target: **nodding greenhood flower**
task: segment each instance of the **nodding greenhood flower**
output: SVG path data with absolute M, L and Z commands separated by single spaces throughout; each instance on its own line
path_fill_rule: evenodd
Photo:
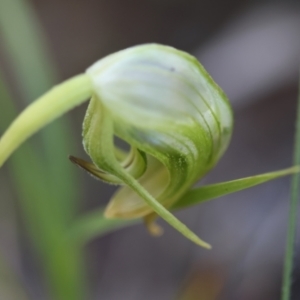
M 144 218 L 146 224 L 152 234 L 161 234 L 160 228 L 152 221 L 159 215 L 189 239 L 201 246 L 211 248 L 208 244 L 201 240 L 175 217 L 169 210 L 209 199 L 297 171 L 298 167 L 286 170 L 258 176 L 254 178 L 209 186 L 196 191 L 190 189 L 192 185 L 214 167 L 228 146 L 232 132 L 233 120 L 232 111 L 226 96 L 196 59 L 188 54 L 170 47 L 152 44 L 129 48 L 108 56 L 88 68 L 85 74 L 77 76 L 54 88 L 28 107 L 12 124 L 0 140 L 0 166 L 21 143 L 46 124 L 91 97 L 83 125 L 83 146 L 93 162 L 89 162 L 71 156 L 72 161 L 86 170 L 95 177 L 112 184 L 123 185 L 110 200 L 105 212 L 106 218 Z M 121 138 L 132 147 L 128 153 L 114 146 L 114 136 Z

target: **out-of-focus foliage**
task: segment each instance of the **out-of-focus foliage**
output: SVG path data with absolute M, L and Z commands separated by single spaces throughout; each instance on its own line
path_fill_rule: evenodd
M 293 131 L 295 83 L 294 69 L 295 57 L 299 53 L 298 30 L 299 11 L 297 7 L 288 7 L 289 0 L 281 6 L 271 3 L 267 6 L 251 10 L 252 1 L 170 1 L 82 1 L 34 0 L 30 2 L 37 11 L 42 23 L 35 28 L 46 28 L 56 63 L 61 67 L 60 72 L 65 77 L 80 71 L 92 62 L 106 54 L 136 44 L 154 41 L 173 45 L 182 49 L 191 51 L 199 46 L 197 54 L 203 64 L 227 93 L 238 109 L 233 143 L 221 164 L 205 181 L 212 182 L 254 174 L 291 165 L 291 136 Z M 167 229 L 164 240 L 154 240 L 146 235 L 142 227 L 137 226 L 97 241 L 88 247 L 88 264 L 91 270 L 90 278 L 95 290 L 95 299 L 171 299 L 187 274 L 197 263 L 202 273 L 206 270 L 226 269 L 226 275 L 220 293 L 224 299 L 275 299 L 279 292 L 285 221 L 287 181 L 283 180 L 197 207 L 180 213 L 180 217 L 198 233 L 216 245 L 210 253 L 198 252 Z M 54 212 L 58 218 L 70 222 L 76 210 L 76 198 L 56 197 L 56 184 L 76 195 L 78 185 L 60 178 L 68 178 L 68 174 L 59 176 L 56 168 L 62 163 L 68 167 L 67 155 L 81 153 L 80 147 L 65 151 L 63 156 L 50 134 L 22 147 L 22 154 L 17 152 L 7 168 L 12 179 L 11 186 L 16 185 L 11 194 L 22 194 L 23 201 L 18 197 L 29 222 L 25 223 L 30 230 L 32 237 L 46 231 L 51 213 L 49 206 L 60 208 Z M 19 90 L 24 99 L 32 100 L 55 82 L 57 78 L 49 85 L 38 84 L 43 76 L 25 76 L 23 81 L 19 78 L 21 73 L 14 71 L 13 60 L 7 50 L 0 53 L 9 84 L 15 100 Z M 40 238 L 39 259 L 34 255 L 28 255 L 28 247 L 23 237 L 20 244 L 23 251 L 23 273 L 32 290 L 40 290 L 35 285 L 41 283 L 34 275 L 41 270 L 32 269 L 37 259 L 40 265 L 47 251 L 54 261 L 59 262 L 54 250 L 60 248 L 55 244 L 60 240 L 55 235 L 56 230 L 64 232 L 65 227 L 57 226 L 49 232 L 54 240 L 48 239 L 47 234 Z M 101 221 L 102 209 L 73 224 L 70 234 L 81 246 L 100 232 L 106 232 L 107 226 Z M 84 210 L 104 204 L 113 190 L 84 177 L 86 192 Z M 16 29 L 18 35 L 15 42 L 22 42 L 18 50 L 27 50 L 36 43 L 28 40 L 23 32 L 27 26 L 23 25 Z M 11 114 L 7 113 L 0 120 L 1 133 L 24 105 L 14 101 L 18 109 L 12 107 Z M 34 97 L 27 97 L 23 83 L 28 82 L 37 90 Z M 13 18 L 14 13 L 4 13 L 7 20 L 16 26 L 18 18 Z M 30 63 L 33 59 L 27 56 L 24 69 L 38 70 Z M 46 269 L 54 274 L 60 270 L 57 264 L 50 264 Z M 64 255 L 68 260 L 73 249 L 66 247 L 63 241 L 62 246 L 66 251 Z M 4 104 L 8 113 L 10 104 L 2 102 L 5 97 L 0 96 L 0 112 Z M 73 116 L 81 122 L 83 111 L 77 110 Z M 7 48 L 4 38 L 1 30 L 1 51 Z M 42 215 L 32 207 L 44 206 Z M 48 193 L 40 203 L 40 198 L 32 195 Z M 31 182 L 36 179 L 40 186 L 37 190 Z M 0 190 L 1 203 L 7 199 Z M 47 178 L 55 175 L 56 183 Z M 0 241 L 1 249 L 7 241 Z M 46 154 L 45 148 L 50 149 L 50 154 Z M 37 218 L 41 225 L 35 226 Z
M 47 130 L 40 138 L 42 151 L 38 150 L 35 145 L 25 145 L 24 149 L 13 157 L 12 163 L 8 167 L 13 179 L 23 214 L 24 222 L 30 233 L 51 288 L 52 294 L 55 299 L 82 299 L 84 288 L 82 257 L 79 253 L 80 249 L 68 237 L 67 227 L 76 213 L 76 197 L 79 187 L 70 166 L 57 153 L 67 153 L 75 147 L 70 129 L 66 121 L 60 121 Z M 0 1 L 0 27 L 3 34 L 4 47 L 12 67 L 12 71 L 20 87 L 22 97 L 27 103 L 53 85 L 56 81 L 55 64 L 49 57 L 41 29 L 29 2 L 20 0 L 8 1 Z M 5 116 L 11 120 L 16 113 L 12 105 L 12 98 L 3 90 L 1 100 L 1 111 L 6 111 Z M 1 124 L 2 131 L 9 124 Z M 5 88 L 4 83 L 1 90 Z

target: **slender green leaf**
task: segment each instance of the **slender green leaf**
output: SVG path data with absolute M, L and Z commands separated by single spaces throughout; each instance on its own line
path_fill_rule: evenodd
M 249 188 L 274 179 L 293 174 L 298 174 L 300 171 L 300 167 L 297 166 L 286 169 L 278 171 L 263 174 L 240 179 L 205 186 L 188 191 L 172 208 L 174 209 L 178 209 L 187 207 L 210 200 L 229 194 Z
M 53 86 L 58 80 L 55 64 L 50 57 L 42 27 L 38 20 L 34 11 L 27 0 L 0 0 L 0 25 L 2 36 L 3 46 L 13 68 L 14 77 L 21 89 L 22 95 L 22 100 L 29 103 Z M 53 194 L 52 201 L 59 209 L 60 214 L 56 215 L 60 222 L 68 223 L 74 215 L 76 208 L 75 202 L 78 194 L 76 191 L 80 186 L 76 182 L 76 176 L 66 158 L 75 145 L 67 117 L 48 127 L 40 136 L 43 143 L 43 151 L 39 151 L 37 155 L 44 159 L 43 163 L 46 171 L 44 176 L 48 176 L 49 193 Z
M 71 238 L 75 240 L 77 244 L 84 245 L 93 239 L 100 237 L 118 229 L 124 228 L 141 222 L 141 220 L 117 220 L 105 218 L 104 214 L 104 210 L 102 209 L 97 209 L 80 217 L 75 222 L 70 229 L 70 234 Z
M 66 118 L 49 126 L 41 136 L 43 147 L 37 151 L 31 146 L 25 145 L 13 157 L 9 168 L 11 171 L 19 193 L 20 202 L 29 231 L 43 261 L 44 269 L 50 285 L 53 299 L 82 299 L 86 298 L 84 290 L 84 279 L 82 255 L 79 249 L 66 235 L 67 228 L 76 211 L 76 202 L 79 185 L 76 181 L 75 174 L 67 159 L 67 155 L 75 148 L 73 137 Z M 24 99 L 27 103 L 31 101 L 54 85 L 57 81 L 55 66 L 50 57 L 41 26 L 37 19 L 33 9 L 26 0 L 2 0 L 0 4 L 0 25 L 2 36 L 3 46 L 13 68 L 14 75 L 20 87 Z M 2 110 L 7 116 L 7 104 Z
M 286 250 L 285 257 L 283 274 L 282 291 L 281 300 L 291 300 L 291 290 L 293 279 L 292 273 L 293 271 L 293 266 L 295 249 L 295 245 L 297 222 L 297 217 L 299 196 L 300 186 L 300 173 L 295 173 L 292 179 L 291 190 L 290 206 L 289 211 L 288 228 L 286 246 Z M 297 112 L 296 127 L 294 147 L 294 165 L 300 165 L 300 76 L 299 78 L 298 93 Z

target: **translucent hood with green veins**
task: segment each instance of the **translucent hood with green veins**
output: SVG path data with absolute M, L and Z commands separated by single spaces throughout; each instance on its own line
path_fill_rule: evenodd
M 95 93 L 86 116 L 83 134 L 86 149 L 95 164 L 100 168 L 104 169 L 101 164 L 105 157 L 96 158 L 89 149 L 93 144 L 94 135 L 88 134 L 91 126 L 98 126 L 102 132 L 106 130 L 99 119 L 93 123 L 94 102 L 99 101 L 107 112 L 111 118 L 114 133 L 137 149 L 157 159 L 159 163 L 150 158 L 151 165 L 155 163 L 155 168 L 149 168 L 138 181 L 164 206 L 169 207 L 197 180 L 213 167 L 228 146 L 232 129 L 232 112 L 225 95 L 195 58 L 173 48 L 154 44 L 135 47 L 113 54 L 96 63 L 87 70 L 87 74 L 91 77 L 94 87 Z M 128 218 L 145 216 L 153 211 L 133 190 L 124 186 L 112 199 L 106 211 L 108 217 Z

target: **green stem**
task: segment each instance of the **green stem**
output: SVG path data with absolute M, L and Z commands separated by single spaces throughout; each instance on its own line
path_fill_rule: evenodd
M 134 225 L 138 223 L 142 223 L 140 219 L 128 220 L 108 219 L 104 217 L 104 209 L 100 208 L 86 214 L 80 217 L 74 222 L 70 228 L 69 233 L 71 238 L 74 243 L 79 245 L 84 246 L 94 238 L 98 238 L 107 234 L 113 231 Z
M 290 207 L 289 211 L 288 230 L 286 246 L 286 250 L 283 275 L 282 292 L 281 300 L 290 300 L 291 294 L 292 281 L 293 263 L 294 257 L 296 232 L 297 222 L 297 212 L 299 193 L 300 177 L 299 173 L 295 173 L 292 178 L 291 191 Z M 296 131 L 295 136 L 294 161 L 295 166 L 300 164 L 300 77 L 299 79 L 299 89 L 297 109 Z
M 87 75 L 83 74 L 74 77 L 55 87 L 27 107 L 15 120 L 0 139 L 0 168 L 6 160 L 12 153 L 17 148 L 27 139 L 43 127 L 69 110 L 87 100 L 92 95 L 92 88 L 90 80 Z

